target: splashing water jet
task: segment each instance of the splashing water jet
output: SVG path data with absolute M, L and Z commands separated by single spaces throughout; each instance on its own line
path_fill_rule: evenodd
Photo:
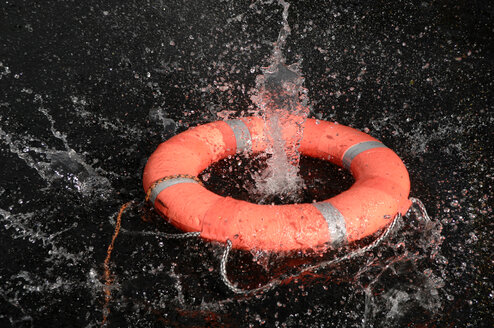
M 267 129 L 266 134 L 269 146 L 266 151 L 267 167 L 261 172 L 255 174 L 256 188 L 255 192 L 258 196 L 261 203 L 269 203 L 276 197 L 285 200 L 295 202 L 300 201 L 302 189 L 304 185 L 303 179 L 299 176 L 299 166 L 300 156 L 298 148 L 303 135 L 303 125 L 310 111 L 308 104 L 307 89 L 303 87 L 304 79 L 299 72 L 299 63 L 286 65 L 282 53 L 282 49 L 290 32 L 290 28 L 287 21 L 289 4 L 281 0 L 279 2 L 283 7 L 283 25 L 279 34 L 278 39 L 275 43 L 270 65 L 262 69 L 264 75 L 259 75 L 256 80 L 256 91 L 251 99 L 261 111 Z

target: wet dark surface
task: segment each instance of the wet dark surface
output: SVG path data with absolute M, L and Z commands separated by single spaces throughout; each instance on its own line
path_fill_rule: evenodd
M 411 195 L 423 201 L 433 221 L 426 223 L 409 214 L 388 241 L 365 256 L 288 280 L 274 289 L 254 295 L 236 296 L 223 284 L 218 270 L 224 246 L 193 239 L 169 239 L 162 235 L 138 232 L 177 232 L 142 204 L 132 206 L 123 214 L 122 225 L 110 262 L 113 280 L 108 327 L 260 326 L 285 327 L 492 327 L 494 294 L 492 218 L 493 152 L 493 5 L 488 1 L 313 1 L 291 3 L 288 21 L 292 29 L 284 50 L 288 64 L 302 58 L 301 68 L 312 105 L 312 117 L 334 121 L 360 129 L 383 141 L 403 159 L 411 175 Z M 276 2 L 196 1 L 8 1 L 1 3 L 0 40 L 0 327 L 98 327 L 103 317 L 105 280 L 103 266 L 120 206 L 131 199 L 138 203 L 144 199 L 141 182 L 144 163 L 160 142 L 191 126 L 223 118 L 250 114 L 254 109 L 249 98 L 261 66 L 266 66 L 281 25 L 281 7 Z M 233 252 L 227 267 L 230 279 L 250 288 L 265 282 L 271 277 L 323 259 L 316 256 L 287 258 L 255 252 L 249 253 Z

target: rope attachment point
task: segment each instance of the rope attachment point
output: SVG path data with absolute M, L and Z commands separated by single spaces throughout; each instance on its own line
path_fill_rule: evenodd
M 201 180 L 196 176 L 187 174 L 179 174 L 175 175 L 172 175 L 164 177 L 155 181 L 148 189 L 146 193 L 145 201 L 149 203 L 153 190 L 161 183 L 169 180 L 176 179 L 189 179 L 193 180 L 202 186 L 203 186 L 203 184 Z

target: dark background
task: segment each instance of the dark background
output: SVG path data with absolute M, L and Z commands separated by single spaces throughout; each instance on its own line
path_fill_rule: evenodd
M 492 327 L 494 288 L 492 247 L 493 121 L 493 5 L 488 1 L 343 1 L 292 2 L 288 20 L 292 30 L 284 51 L 288 63 L 302 60 L 301 69 L 312 105 L 312 117 L 335 121 L 366 131 L 396 151 L 408 167 L 412 185 L 411 195 L 422 199 L 435 223 L 430 226 L 404 225 L 387 245 L 369 255 L 373 260 L 359 259 L 287 281 L 271 291 L 249 296 L 235 296 L 221 282 L 218 266 L 223 247 L 196 239 L 178 240 L 128 231 L 177 231 L 162 222 L 143 204 L 127 210 L 111 261 L 115 282 L 110 307 L 109 326 L 158 327 L 181 326 L 356 327 Z M 0 7 L 0 327 L 99 327 L 104 300 L 103 264 L 119 207 L 128 200 L 142 201 L 141 174 L 146 160 L 160 142 L 191 126 L 223 118 L 247 115 L 254 110 L 249 98 L 261 66 L 266 66 L 281 25 L 281 6 L 275 2 L 130 0 L 126 1 L 3 1 Z M 231 279 L 255 285 L 297 265 L 273 255 L 253 255 L 265 268 L 254 263 L 250 255 L 235 251 L 229 269 Z

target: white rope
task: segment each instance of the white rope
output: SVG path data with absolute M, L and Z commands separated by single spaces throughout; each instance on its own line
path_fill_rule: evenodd
M 255 293 L 261 291 L 267 291 L 278 285 L 286 279 L 297 277 L 303 273 L 327 267 L 360 256 L 369 251 L 375 248 L 382 243 L 382 241 L 388 237 L 394 229 L 397 223 L 402 217 L 402 216 L 399 212 L 385 231 L 375 240 L 370 244 L 364 247 L 355 250 L 341 257 L 340 257 L 301 269 L 297 273 L 283 277 L 283 276 L 272 280 L 266 284 L 257 288 L 248 290 L 239 288 L 233 283 L 229 279 L 227 275 L 226 267 L 230 251 L 231 251 L 232 245 L 231 241 L 227 239 L 227 245 L 221 259 L 220 270 L 222 280 L 227 287 L 233 292 L 237 294 L 246 294 Z M 423 203 L 419 199 L 411 197 L 410 201 L 419 208 L 420 216 L 426 221 L 429 222 L 430 218 Z
M 361 255 L 375 248 L 385 239 L 390 235 L 398 221 L 403 217 L 399 212 L 393 220 L 384 233 L 370 244 L 364 247 L 355 250 L 341 257 L 306 267 L 291 275 L 274 279 L 262 286 L 257 288 L 248 290 L 239 288 L 228 279 L 226 270 L 226 266 L 232 246 L 231 240 L 227 240 L 227 246 L 223 254 L 220 267 L 221 277 L 225 285 L 233 292 L 237 294 L 242 294 L 255 293 L 261 291 L 267 291 L 278 285 L 286 279 L 296 277 L 303 273 L 330 266 Z M 415 203 L 414 200 L 411 201 Z
M 402 217 L 402 216 L 399 212 L 385 231 L 375 240 L 370 244 L 364 247 L 359 248 L 340 257 L 314 265 L 303 268 L 294 274 L 277 278 L 272 280 L 266 284 L 257 288 L 247 290 L 239 288 L 228 279 L 226 267 L 229 255 L 232 248 L 232 242 L 227 239 L 226 247 L 221 259 L 220 268 L 221 277 L 224 284 L 233 292 L 237 294 L 247 294 L 256 293 L 260 291 L 267 291 L 283 282 L 283 280 L 296 277 L 306 272 L 327 267 L 360 256 L 369 251 L 375 248 L 382 243 L 382 241 L 388 237 L 394 229 L 397 223 Z M 178 239 L 196 237 L 200 236 L 200 232 L 190 232 L 179 234 L 174 234 L 159 232 L 149 232 L 145 231 L 139 232 L 122 229 L 122 232 L 130 234 L 147 235 L 153 235 L 173 239 Z M 415 198 L 410 198 L 411 202 L 418 207 L 421 216 L 425 221 L 430 221 L 430 217 L 428 215 L 425 207 L 419 199 Z
M 125 229 L 122 228 L 120 232 L 131 235 L 152 236 L 157 236 L 162 237 L 166 239 L 182 239 L 200 236 L 201 232 L 196 232 L 176 233 L 177 234 L 160 232 L 148 231 L 132 231 Z
M 229 240 L 227 240 L 227 244 L 224 252 L 221 259 L 220 268 L 221 277 L 224 283 L 229 289 L 235 293 L 240 294 L 244 293 L 244 290 L 242 289 L 237 288 L 233 283 L 231 283 L 227 276 L 226 270 L 226 266 L 228 259 L 229 254 L 232 247 L 232 242 Z
M 157 236 L 162 237 L 166 239 L 183 239 L 200 236 L 201 232 L 196 232 L 174 233 L 168 233 L 157 231 L 139 231 L 129 230 L 124 228 L 120 228 L 120 232 L 126 234 L 130 235 L 151 236 Z M 142 201 L 137 205 L 141 206 L 147 203 Z M 133 201 L 131 201 L 135 204 L 137 202 Z
M 410 197 L 410 200 L 413 204 L 417 205 L 420 211 L 421 216 L 424 220 L 429 222 L 431 220 L 423 203 L 417 198 Z

